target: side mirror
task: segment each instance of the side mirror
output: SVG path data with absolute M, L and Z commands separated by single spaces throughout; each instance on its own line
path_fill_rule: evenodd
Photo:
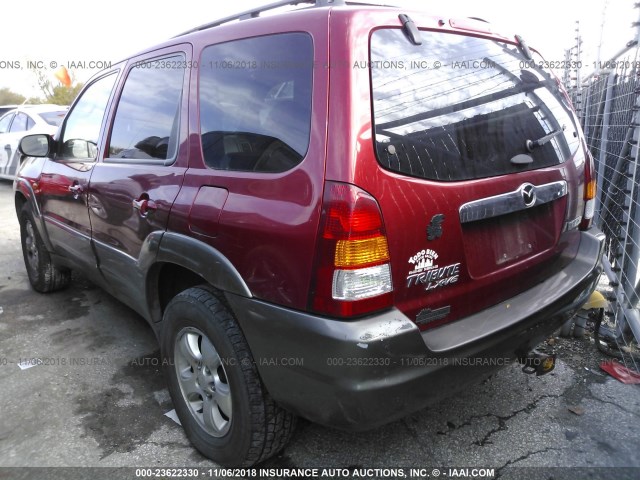
M 53 140 L 51 136 L 44 134 L 37 134 L 33 135 L 29 135 L 22 138 L 19 144 L 19 150 L 22 155 L 33 157 L 48 157 L 53 150 Z

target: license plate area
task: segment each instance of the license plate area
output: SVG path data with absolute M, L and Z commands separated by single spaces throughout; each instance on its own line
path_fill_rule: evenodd
M 557 235 L 554 218 L 553 203 L 548 203 L 536 207 L 484 220 L 466 223 L 462 225 L 465 248 L 465 254 L 470 276 L 476 278 L 484 276 L 535 255 L 552 247 L 555 243 Z

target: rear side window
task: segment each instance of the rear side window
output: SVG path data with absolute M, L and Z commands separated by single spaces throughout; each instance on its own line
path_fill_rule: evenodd
M 67 112 L 63 110 L 61 111 L 49 112 L 41 113 L 39 114 L 46 123 L 53 126 L 59 126 L 64 118 Z
M 421 32 L 423 45 L 411 44 L 400 29 L 381 29 L 374 32 L 371 39 L 371 73 L 376 151 L 379 162 L 388 169 L 412 176 L 439 181 L 457 181 L 495 176 L 541 168 L 561 163 L 574 153 L 579 144 L 577 128 L 571 111 L 554 78 L 546 72 L 534 66 L 511 44 L 461 35 L 433 32 Z M 527 149 L 527 141 L 537 141 L 541 144 Z
M 26 114 L 19 112 L 16 116 L 11 126 L 10 132 L 22 132 L 27 130 L 27 127 L 29 118 Z
M 228 170 L 266 172 L 283 172 L 299 164 L 306 154 L 310 136 L 313 47 L 311 37 L 303 33 L 288 33 L 241 40 L 207 47 L 203 52 L 200 64 L 200 83 L 199 88 L 201 137 L 205 164 L 210 168 Z
M 116 112 L 109 147 L 109 158 L 156 160 L 165 160 L 174 158 L 177 150 L 182 92 L 184 75 L 184 55 L 173 56 L 137 63 L 132 68 L 125 82 Z

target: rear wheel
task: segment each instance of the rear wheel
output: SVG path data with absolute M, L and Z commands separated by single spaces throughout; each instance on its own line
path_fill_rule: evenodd
M 43 293 L 59 290 L 67 287 L 70 281 L 71 275 L 71 271 L 65 268 L 55 266 L 52 262 L 50 255 L 45 246 L 39 234 L 32 216 L 27 204 L 21 210 L 20 218 L 21 236 L 21 241 L 25 265 L 31 286 L 37 291 Z
M 169 388 L 176 411 L 190 441 L 203 455 L 225 466 L 250 466 L 266 459 L 278 452 L 288 441 L 294 429 L 295 417 L 278 406 L 266 391 L 260 379 L 246 340 L 233 316 L 211 290 L 206 287 L 193 287 L 179 294 L 168 304 L 163 317 L 162 352 Z

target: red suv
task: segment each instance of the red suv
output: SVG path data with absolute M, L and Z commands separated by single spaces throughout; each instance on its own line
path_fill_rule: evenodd
M 393 8 L 343 5 L 342 0 L 280 3 L 317 5 L 260 18 L 257 10 L 199 27 L 110 67 L 88 83 L 68 113 L 56 136 L 27 136 L 20 146 L 26 158 L 15 185 L 15 204 L 21 227 L 25 263 L 33 289 L 45 293 L 68 285 L 71 269 L 78 269 L 147 319 L 158 336 L 174 406 L 190 440 L 201 453 L 225 465 L 252 465 L 276 453 L 289 440 L 297 415 L 333 427 L 358 430 L 375 427 L 417 410 L 529 352 L 573 314 L 595 288 L 604 236 L 591 225 L 595 187 L 593 164 L 566 93 L 539 56 L 518 37 L 497 35 L 486 21 L 451 19 Z

